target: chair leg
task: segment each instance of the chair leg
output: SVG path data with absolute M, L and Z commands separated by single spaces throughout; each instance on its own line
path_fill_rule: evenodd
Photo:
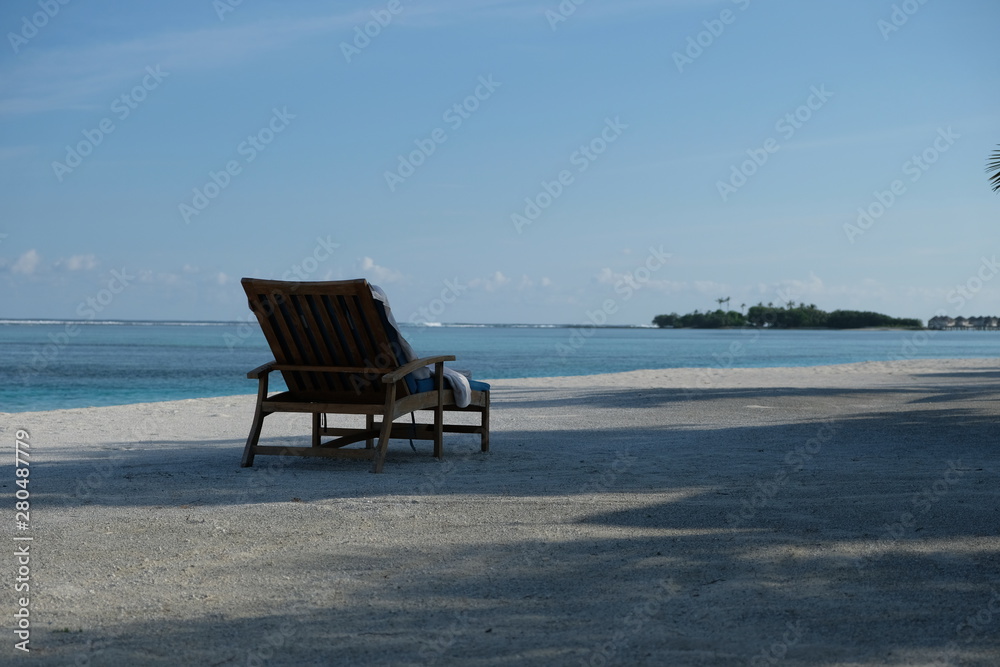
M 368 414 L 366 417 L 366 430 L 371 431 L 374 427 L 374 415 Z M 374 449 L 374 439 L 369 437 L 366 441 L 366 449 Z
M 240 468 L 248 468 L 253 466 L 254 447 L 257 447 L 257 441 L 260 440 L 260 431 L 264 424 L 264 419 L 267 415 L 258 407 L 256 412 L 253 417 L 253 424 L 250 428 L 250 434 L 247 438 L 247 443 L 243 450 L 243 459 L 240 463 Z
M 311 446 L 315 448 L 320 446 L 321 439 L 320 430 L 320 413 L 312 413 L 312 439 Z
M 392 425 L 395 414 L 394 408 L 395 404 L 395 385 L 391 384 L 387 387 L 386 394 L 386 399 L 383 411 L 380 432 L 378 447 L 374 454 L 372 468 L 372 473 L 381 473 L 386 455 L 389 441 L 392 430 Z
M 443 400 L 444 383 L 443 372 L 444 365 L 442 361 L 435 364 L 435 385 L 437 388 L 437 404 L 434 410 L 434 423 L 433 427 L 434 443 L 433 451 L 436 458 L 443 459 L 443 423 L 444 419 Z
M 481 452 L 489 452 L 490 405 L 490 395 L 487 391 L 486 396 L 485 405 L 482 412 L 482 416 L 481 425 L 482 429 L 481 436 Z
M 262 428 L 263 415 L 258 411 L 254 418 L 253 424 L 245 446 L 241 462 L 241 467 L 252 467 L 254 459 L 254 452 L 260 436 Z
M 246 443 L 241 462 L 241 467 L 250 467 L 253 465 L 255 449 L 258 443 L 261 432 L 263 419 L 270 413 L 265 413 L 262 406 L 262 402 L 267 396 L 267 376 L 265 373 L 259 380 L 258 394 L 254 417 L 249 435 Z
M 387 453 L 387 449 L 392 427 L 392 420 L 388 418 L 389 416 L 385 415 L 381 424 L 379 443 L 373 459 L 372 473 L 381 473 Z
M 434 458 L 443 459 L 443 407 L 440 405 L 435 408 L 434 415 Z

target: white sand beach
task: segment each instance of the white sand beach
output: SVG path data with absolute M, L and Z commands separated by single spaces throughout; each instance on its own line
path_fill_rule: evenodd
M 476 436 L 447 436 L 443 462 L 431 457 L 429 442 L 392 441 L 383 475 L 370 474 L 368 463 L 260 456 L 251 470 L 238 467 L 255 402 L 252 395 L 99 408 L 3 415 L 3 435 L 12 460 L 16 430 L 30 432 L 30 530 L 17 532 L 8 521 L 8 577 L 17 570 L 14 536 L 30 536 L 30 656 L 15 650 L 16 634 L 7 633 L 5 664 L 61 665 L 1000 665 L 1000 454 L 997 433 L 1000 363 L 985 360 L 877 362 L 810 368 L 641 371 L 601 376 L 494 381 L 491 453 L 481 454 Z M 308 416 L 274 415 L 264 423 L 263 445 L 307 438 Z M 8 620 L 19 607 L 11 580 L 3 606 Z M 13 517 L 13 467 L 2 481 Z

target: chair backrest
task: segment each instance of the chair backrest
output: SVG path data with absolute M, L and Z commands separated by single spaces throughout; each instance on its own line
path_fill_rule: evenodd
M 385 388 L 379 377 L 402 364 L 402 353 L 394 336 L 390 335 L 384 311 L 372 296 L 370 285 L 365 279 L 321 282 L 291 282 L 244 278 L 242 282 L 251 309 L 256 316 L 290 392 L 310 398 L 325 397 L 338 401 L 367 402 L 383 400 Z M 281 366 L 320 367 L 336 367 L 344 370 L 292 370 Z M 406 396 L 407 390 L 401 386 L 396 391 Z

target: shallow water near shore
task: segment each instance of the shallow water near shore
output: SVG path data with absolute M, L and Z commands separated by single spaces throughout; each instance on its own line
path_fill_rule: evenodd
M 471 370 L 475 378 L 490 379 L 588 375 L 644 369 L 677 368 L 729 368 L 810 366 L 903 359 L 994 358 L 1000 355 L 1000 336 L 997 332 L 874 330 L 852 331 L 806 330 L 681 330 L 646 328 L 576 328 L 560 326 L 454 325 L 419 327 L 403 325 L 403 333 L 420 355 L 451 354 L 458 358 L 453 367 Z M 83 323 L 68 322 L 9 322 L 0 324 L 0 412 L 16 412 L 98 406 L 254 393 L 257 384 L 246 378 L 246 372 L 273 358 L 258 327 L 244 323 L 169 323 L 145 322 Z M 272 389 L 282 389 L 281 380 L 275 376 Z

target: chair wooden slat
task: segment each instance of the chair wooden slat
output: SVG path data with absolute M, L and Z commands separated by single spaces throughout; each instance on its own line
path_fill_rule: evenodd
M 341 316 L 342 309 L 338 297 L 323 294 L 320 298 L 321 309 L 320 313 L 331 325 L 337 344 L 337 348 L 347 361 L 349 365 L 360 365 L 359 361 L 361 356 L 358 352 L 356 343 L 349 331 L 348 323 Z
M 359 306 L 360 296 L 352 295 L 342 300 L 343 316 L 349 327 L 350 334 L 356 345 L 356 350 L 360 357 L 360 365 L 369 366 L 383 366 L 387 363 L 380 358 L 379 342 L 372 334 L 363 314 L 363 310 Z M 353 381 L 375 385 L 379 379 L 373 377 L 361 376 Z M 373 386 L 371 391 L 376 392 L 381 391 Z M 367 300 L 371 301 L 370 293 Z
M 357 308 L 356 299 L 352 298 L 345 298 L 342 302 L 343 314 L 347 321 L 351 335 L 356 344 L 358 352 L 361 356 L 361 363 L 367 366 L 376 354 L 373 353 L 374 347 L 373 341 L 365 333 L 361 319 Z
M 350 366 L 355 366 L 355 356 L 347 346 L 341 325 L 333 311 L 332 302 L 329 296 L 320 294 L 310 295 L 309 304 L 313 318 L 321 329 L 331 358 L 337 360 L 337 365 Z M 331 377 L 331 387 L 336 391 L 345 391 L 350 390 L 349 381 L 343 374 L 337 374 Z
M 289 303 L 300 326 L 303 365 L 321 366 L 326 365 L 329 358 L 329 353 L 320 328 L 312 317 L 307 301 L 307 295 L 296 294 L 290 296 Z M 333 380 L 334 374 L 328 373 L 321 373 L 310 370 L 306 372 L 306 376 L 315 391 L 334 391 Z
M 331 336 L 329 323 L 318 316 L 320 311 L 317 307 L 315 295 L 303 295 L 302 302 L 302 315 L 305 321 L 312 331 L 314 350 L 320 365 L 339 365 L 343 364 L 342 354 L 335 344 Z M 342 389 L 340 382 L 340 374 L 328 373 L 324 376 L 325 389 L 332 391 L 337 391 Z
M 305 332 L 301 326 L 295 307 L 295 299 L 290 295 L 286 295 L 286 300 L 283 305 L 283 311 L 284 318 L 283 323 L 290 333 L 292 346 L 294 351 L 294 358 L 298 364 L 304 366 L 311 365 L 311 359 Z M 293 371 L 304 390 L 312 392 L 321 391 L 322 387 L 313 373 Z

